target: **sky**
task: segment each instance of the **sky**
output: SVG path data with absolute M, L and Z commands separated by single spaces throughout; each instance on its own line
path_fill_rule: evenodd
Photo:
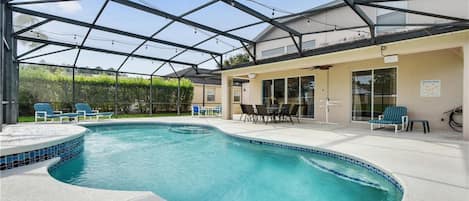
M 97 21 L 99 25 L 147 36 L 151 35 L 171 20 L 130 8 L 111 1 Z M 240 11 L 228 4 L 218 2 L 183 18 L 224 31 L 259 21 L 259 20 Z M 19 7 L 91 23 L 103 4 L 105 0 L 81 0 L 68 2 L 25 5 Z M 332 0 L 237 0 L 269 17 L 276 17 L 309 9 L 331 1 Z M 86 41 L 85 46 L 114 50 L 128 53 L 135 49 L 143 40 L 128 37 L 97 30 L 93 30 Z M 157 38 L 191 46 L 214 35 L 210 32 L 198 29 L 176 22 L 154 37 Z M 89 28 L 66 24 L 54 21 L 38 27 L 35 31 L 45 34 L 51 40 L 75 44 L 80 44 Z M 131 0 L 137 3 L 153 7 L 178 16 L 210 0 Z M 117 69 L 126 57 L 82 50 L 76 66 L 85 67 L 94 67 L 99 66 L 106 69 L 111 67 Z M 181 52 L 182 49 L 151 42 L 147 42 L 135 53 L 142 55 L 168 59 Z M 121 69 L 121 71 L 144 73 L 152 73 L 162 62 L 134 58 L 130 58 Z M 225 52 L 241 46 L 239 42 L 222 36 L 219 36 L 196 47 L 218 52 Z M 31 62 L 38 62 L 44 59 L 47 63 L 72 65 L 78 50 L 74 49 L 69 51 L 43 57 L 25 60 Z M 193 63 L 199 63 L 212 57 L 198 52 L 188 51 L 173 59 Z M 268 27 L 267 22 L 254 27 L 240 30 L 232 33 L 251 40 L 264 29 Z M 63 49 L 64 47 L 48 46 L 30 56 Z M 31 48 L 29 43 L 18 43 L 19 54 Z M 167 65 L 155 74 L 164 75 L 172 72 L 171 68 Z M 212 61 L 199 66 L 205 68 L 216 68 L 216 63 Z M 188 66 L 175 65 L 176 70 L 180 70 Z M 21 25 L 17 24 L 16 29 L 20 29 Z M 12 2 L 19 2 L 27 0 L 16 0 Z

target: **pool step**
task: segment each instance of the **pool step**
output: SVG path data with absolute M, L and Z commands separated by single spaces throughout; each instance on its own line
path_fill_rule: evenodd
M 352 182 L 371 187 L 386 191 L 386 190 L 382 188 L 379 184 L 363 179 L 348 175 L 339 171 L 329 168 L 324 165 L 320 164 L 320 162 L 307 158 L 303 156 L 300 156 L 301 159 L 308 164 L 320 170 L 328 173 L 333 174 L 338 177 Z
M 169 130 L 172 132 L 182 134 L 209 134 L 210 132 L 211 131 L 207 128 L 196 126 L 175 126 L 173 127 L 169 127 Z

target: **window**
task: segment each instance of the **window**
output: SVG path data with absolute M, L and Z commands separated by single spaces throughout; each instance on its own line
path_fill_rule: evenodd
M 307 50 L 314 49 L 315 47 L 315 40 L 309 40 L 311 41 L 306 41 L 302 43 L 302 48 L 303 50 Z M 288 45 L 287 48 L 287 54 L 296 53 L 298 51 L 295 45 L 293 43 L 292 45 Z
M 301 95 L 300 102 L 301 106 L 300 110 L 301 112 L 301 117 L 306 118 L 314 118 L 314 100 L 315 84 L 315 80 L 314 76 L 303 76 L 305 77 L 301 77 L 301 82 L 300 80 L 301 86 L 300 85 Z
M 307 41 L 303 42 L 302 48 L 304 49 L 302 50 L 307 50 L 314 49 L 316 47 L 315 40 L 309 40 L 311 41 Z
M 377 24 L 406 24 L 406 13 L 402 12 L 388 10 L 382 9 L 378 9 L 377 12 Z M 396 30 L 404 28 L 403 26 L 394 26 L 390 27 L 378 26 L 375 31 L 379 34 L 381 33 L 392 32 L 396 31 Z M 384 5 L 398 8 L 402 8 L 406 9 L 407 7 L 407 2 L 387 2 L 382 4 L 384 4 Z
M 272 88 L 273 84 L 272 80 L 263 80 L 263 89 L 262 103 L 265 105 L 271 105 L 272 103 Z
M 366 121 L 371 119 L 371 115 L 372 85 L 372 70 L 366 71 L 360 71 L 352 73 L 352 120 L 357 121 Z
M 284 47 L 278 47 L 280 48 L 276 48 L 262 51 L 261 53 L 263 58 L 266 58 L 280 55 L 284 54 Z
M 397 85 L 396 80 L 396 68 L 389 68 L 387 69 L 379 69 L 373 71 L 373 111 L 373 117 L 378 119 L 378 116 L 383 114 L 386 107 L 396 105 L 397 89 L 396 90 Z
M 397 85 L 396 80 L 397 72 L 396 68 L 389 68 L 385 69 L 381 69 L 352 72 L 352 120 L 357 121 L 365 121 L 376 118 L 383 113 L 386 107 L 396 105 L 397 89 L 396 90 Z
M 214 102 L 215 100 L 215 89 L 211 88 L 213 89 L 208 89 L 207 92 L 207 101 L 210 102 Z
M 287 54 L 296 53 L 298 51 L 295 45 L 293 43 L 292 45 L 288 45 L 287 48 Z
M 281 104 L 285 103 L 285 79 L 275 79 L 274 82 L 274 87 L 273 100 L 273 104 Z
M 263 80 L 263 85 L 262 94 L 263 104 L 269 106 L 272 104 L 300 104 L 299 113 L 300 117 L 305 118 L 314 118 L 314 108 L 315 80 L 315 76 L 304 76 L 298 77 L 285 78 L 270 80 Z
M 241 101 L 241 88 L 234 88 L 233 91 L 233 103 L 240 103 Z
M 300 92 L 299 87 L 299 78 L 297 77 L 293 77 L 295 78 L 288 78 L 287 83 L 287 98 L 288 96 L 287 102 L 291 104 L 293 103 L 294 104 L 299 102 L 299 96 Z

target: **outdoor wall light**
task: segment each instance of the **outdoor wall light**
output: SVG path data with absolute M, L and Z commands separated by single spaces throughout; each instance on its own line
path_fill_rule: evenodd
M 399 58 L 398 55 L 386 55 L 388 56 L 384 56 L 384 63 L 394 63 L 399 62 Z
M 254 73 L 249 73 L 248 76 L 249 79 L 255 79 L 256 78 L 256 74 Z

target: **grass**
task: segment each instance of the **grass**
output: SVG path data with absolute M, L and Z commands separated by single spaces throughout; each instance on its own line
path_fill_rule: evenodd
M 157 113 L 150 116 L 149 114 L 123 114 L 115 115 L 114 114 L 113 119 L 134 118 L 138 118 L 153 117 L 162 117 L 177 116 L 177 113 Z M 18 122 L 34 122 L 34 116 L 20 116 L 18 120 L 20 121 Z M 181 113 L 181 116 L 185 116 L 190 115 L 190 113 Z

